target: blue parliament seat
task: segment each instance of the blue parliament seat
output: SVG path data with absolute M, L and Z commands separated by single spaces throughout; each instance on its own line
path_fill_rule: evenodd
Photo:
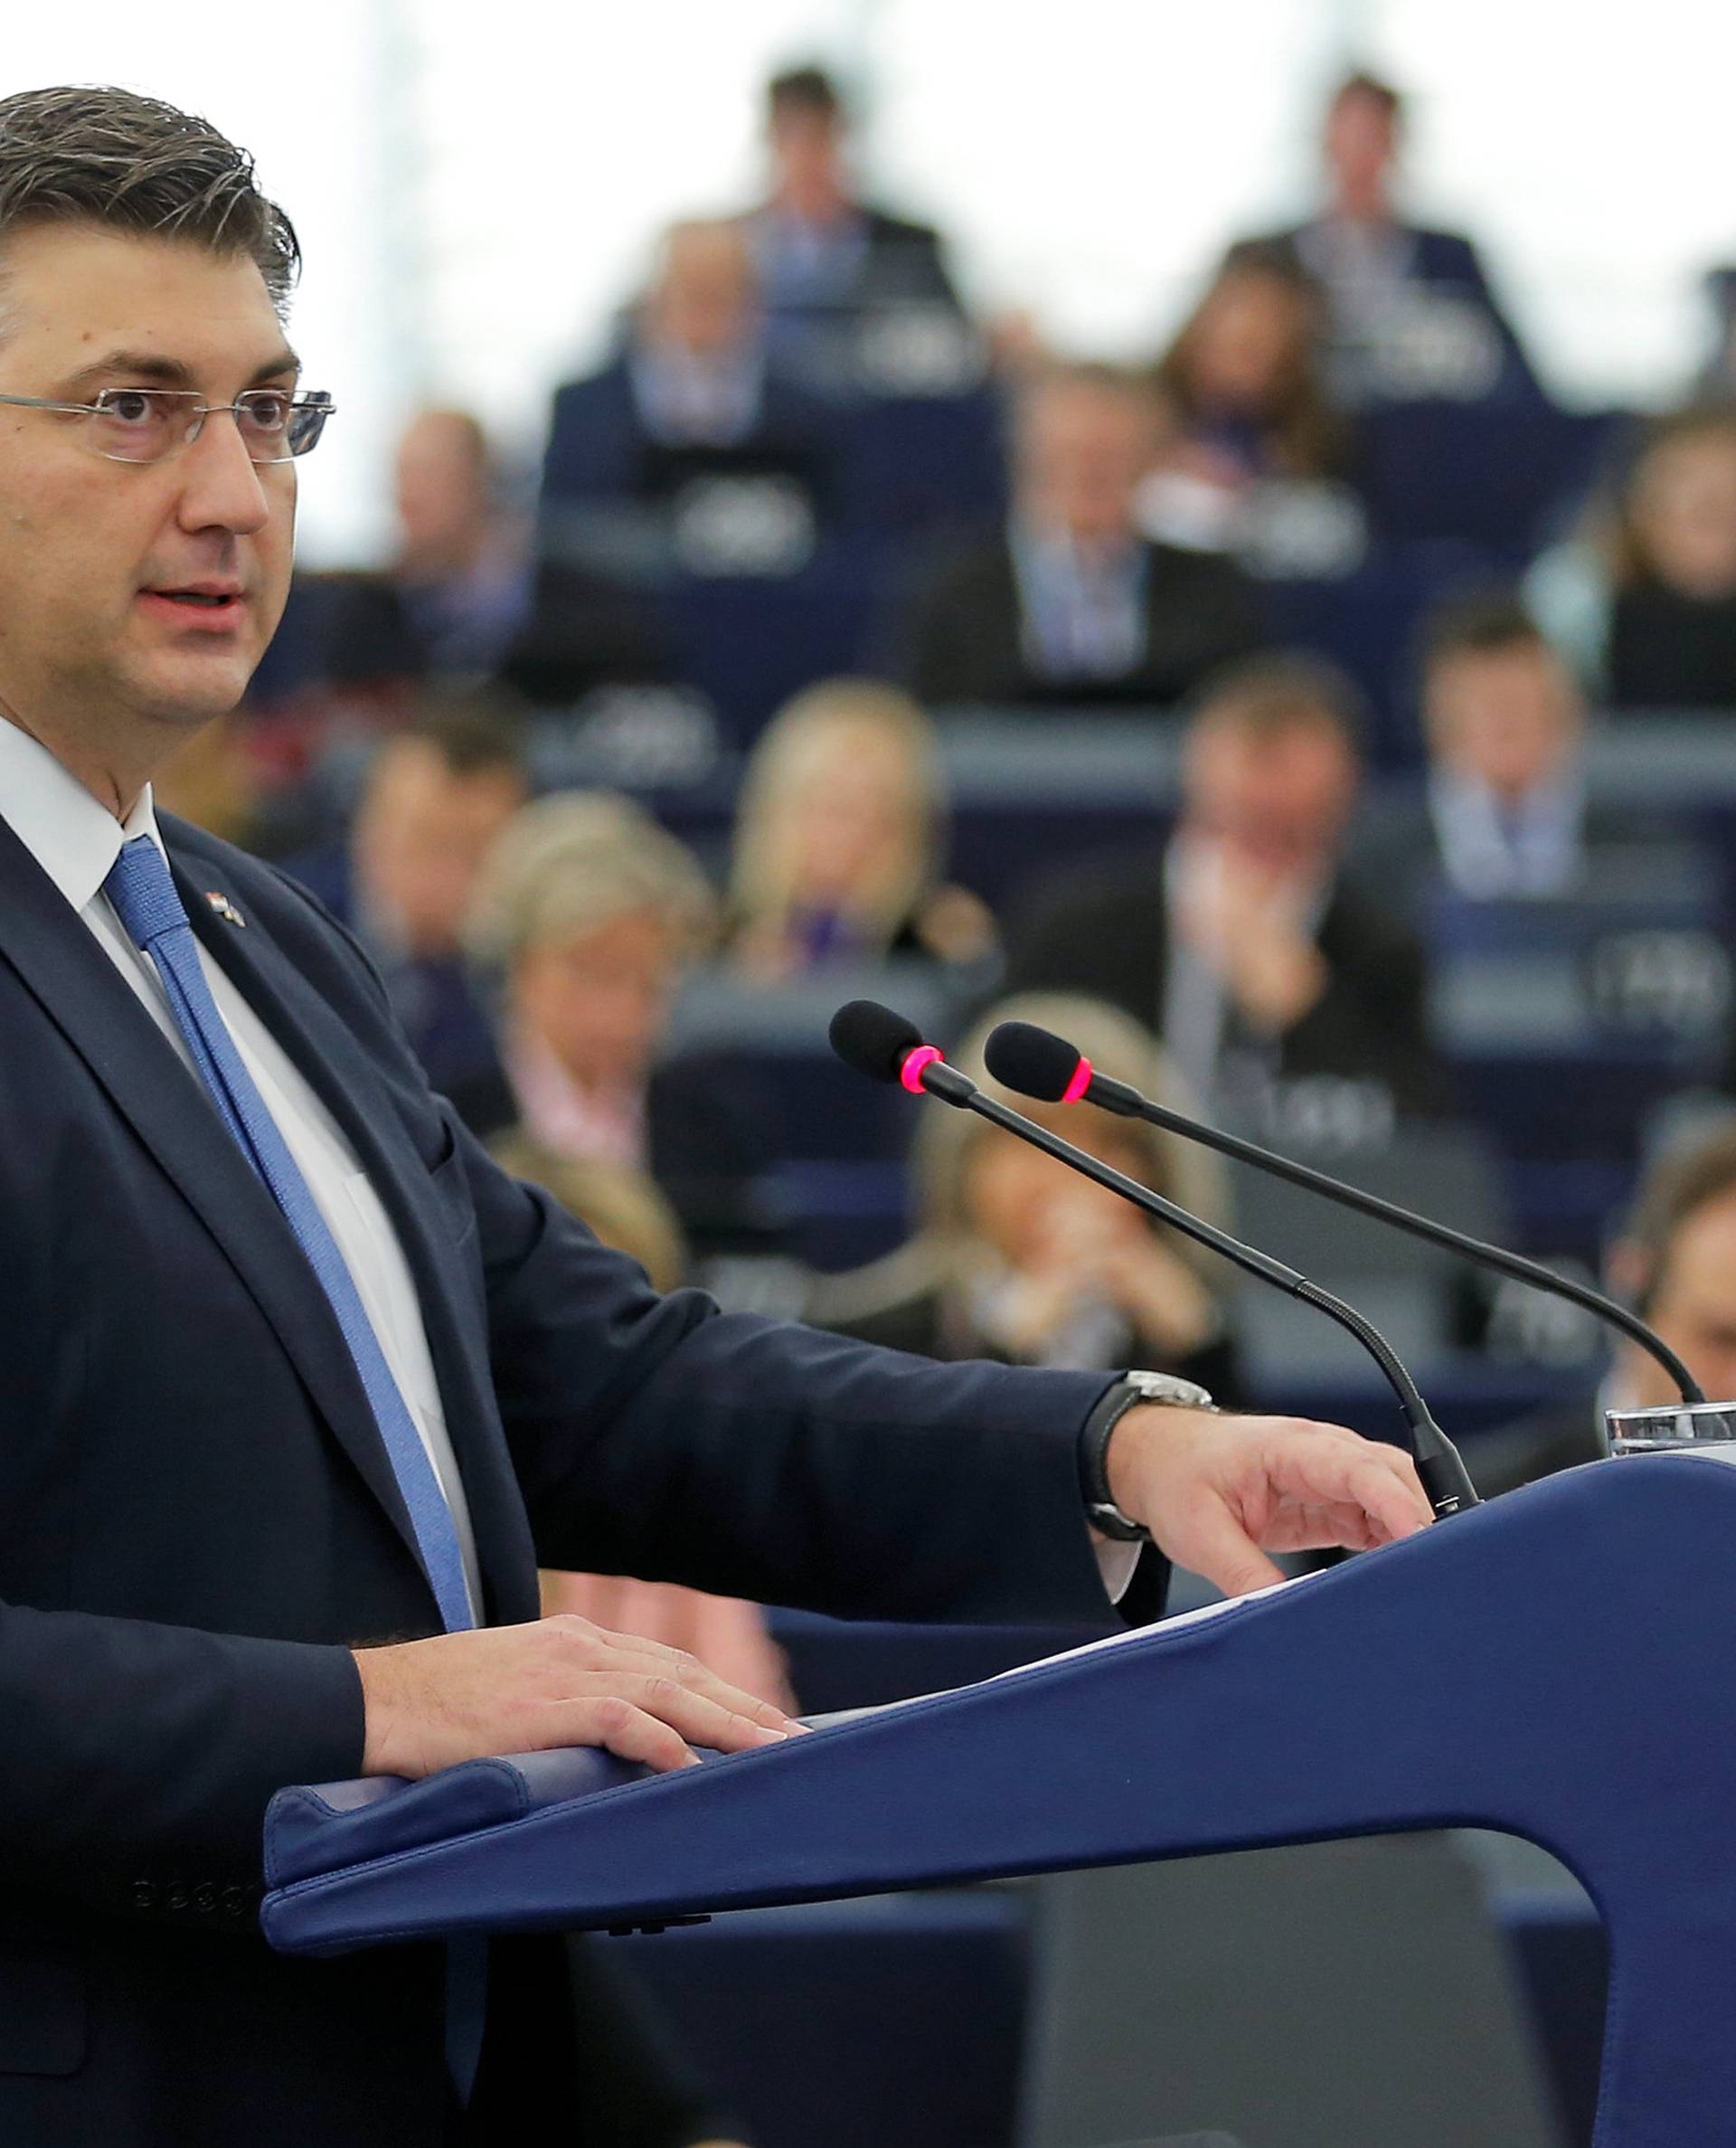
M 1391 543 L 1448 540 L 1476 546 L 1513 572 L 1524 564 L 1570 504 L 1590 487 L 1626 412 L 1561 411 L 1538 396 L 1466 402 L 1439 399 L 1391 402 L 1373 406 L 1359 416 L 1359 480 L 1375 530 Z

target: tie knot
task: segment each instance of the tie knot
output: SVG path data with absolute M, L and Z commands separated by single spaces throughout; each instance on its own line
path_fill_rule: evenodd
M 140 836 L 125 842 L 103 887 L 133 942 L 143 951 L 169 932 L 187 926 L 187 917 L 163 853 L 150 837 Z

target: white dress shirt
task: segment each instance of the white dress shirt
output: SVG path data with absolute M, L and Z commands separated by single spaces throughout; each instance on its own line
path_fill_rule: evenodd
M 410 1266 L 384 1207 L 337 1122 L 204 945 L 196 942 L 203 976 L 248 1072 L 284 1139 L 340 1251 L 453 1514 L 473 1613 L 482 1600 L 474 1536 Z M 0 813 L 88 927 L 203 1090 L 153 961 L 135 945 L 102 888 L 124 842 L 143 835 L 163 847 L 148 785 L 122 825 L 38 741 L 0 717 Z M 231 1140 L 212 1107 L 212 1139 Z M 235 1437 L 249 1438 L 249 1427 L 237 1424 Z

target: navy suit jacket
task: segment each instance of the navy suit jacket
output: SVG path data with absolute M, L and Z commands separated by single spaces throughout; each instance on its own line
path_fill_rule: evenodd
M 542 474 L 542 500 L 545 511 L 578 505 L 664 504 L 684 478 L 714 471 L 725 474 L 769 472 L 792 476 L 807 485 L 822 512 L 830 506 L 839 447 L 835 415 L 817 398 L 771 366 L 764 375 L 756 421 L 742 440 L 717 448 L 665 446 L 646 429 L 635 397 L 629 359 L 622 355 L 599 372 L 557 389 Z
M 364 1720 L 351 1645 L 437 1631 L 399 1495 L 331 1311 L 282 1220 L 196 1083 L 96 940 L 7 826 L 0 829 L 0 2139 L 10 2148 L 387 2148 L 442 2138 L 441 1949 L 409 1946 L 321 1963 L 276 1958 L 256 1932 L 262 1812 L 277 1786 L 358 1773 Z M 637 1268 L 488 1160 L 421 1077 L 365 956 L 310 896 L 272 868 L 165 816 L 164 836 L 194 929 L 333 1111 L 381 1195 L 412 1268 L 476 1532 L 487 1620 L 533 1618 L 536 1564 L 641 1573 L 767 1600 L 886 1617 L 1100 1620 L 1104 1598 L 1079 1508 L 1073 1442 L 1103 1377 L 933 1364 L 653 1292 Z M 476 2124 L 522 2134 L 553 2094 L 573 2111 L 558 1941 L 497 1942 Z M 225 923 L 204 897 L 223 893 L 247 922 Z

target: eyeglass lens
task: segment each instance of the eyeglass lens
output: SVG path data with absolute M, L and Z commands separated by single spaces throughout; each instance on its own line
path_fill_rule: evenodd
M 160 459 L 195 438 L 204 421 L 206 405 L 191 391 L 128 388 L 104 391 L 98 396 L 90 422 L 98 452 L 115 459 L 145 463 Z M 250 459 L 259 464 L 287 460 L 307 453 L 318 441 L 328 411 L 322 403 L 299 402 L 281 390 L 256 390 L 238 396 L 233 415 Z

